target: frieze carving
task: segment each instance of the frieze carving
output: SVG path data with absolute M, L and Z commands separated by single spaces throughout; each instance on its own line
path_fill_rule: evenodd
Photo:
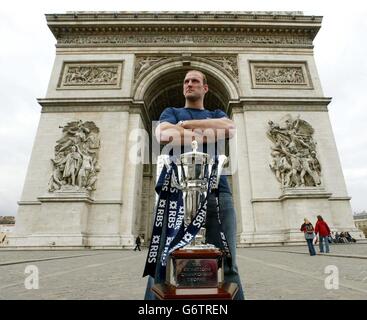
M 310 88 L 311 84 L 309 79 L 308 74 L 306 63 L 295 63 L 271 62 L 259 63 L 251 62 L 251 67 L 252 79 L 253 87 L 258 88 L 278 88 L 282 87 L 289 88 Z
M 310 124 L 298 116 L 295 120 L 288 114 L 280 125 L 271 121 L 268 122 L 269 127 L 267 133 L 267 135 L 274 144 L 271 148 L 271 153 L 272 159 L 269 165 L 275 176 L 283 188 L 312 187 L 319 187 L 321 184 L 321 166 L 317 157 L 316 144 L 313 138 L 314 130 Z
M 77 191 L 75 192 L 85 191 L 89 192 L 96 189 L 97 174 L 100 170 L 98 163 L 98 154 L 100 147 L 99 129 L 94 122 L 88 121 L 84 122 L 80 120 L 67 123 L 65 126 L 61 126 L 63 135 L 60 139 L 56 141 L 55 151 L 55 158 L 51 159 L 52 167 L 52 173 L 49 182 L 49 192 Z
M 178 46 L 190 44 L 207 45 L 213 45 L 222 46 L 220 45 L 242 46 L 246 45 L 251 46 L 273 46 L 308 47 L 312 46 L 312 37 L 308 35 L 276 35 L 272 34 L 266 35 L 195 35 L 175 35 L 171 34 L 161 35 L 122 34 L 110 35 L 67 35 L 61 34 L 58 39 L 58 46 L 96 46 L 140 45 L 171 45 Z
M 95 87 L 106 88 L 106 87 L 119 88 L 120 87 L 122 64 L 121 62 L 117 63 L 85 63 L 65 62 L 63 68 L 61 80 L 58 88 L 67 89 L 74 89 L 79 88 L 90 87 L 97 88 Z
M 288 83 L 295 84 L 305 84 L 304 76 L 301 67 L 269 67 L 271 68 L 265 67 L 255 67 L 255 78 L 256 84 L 290 84 Z

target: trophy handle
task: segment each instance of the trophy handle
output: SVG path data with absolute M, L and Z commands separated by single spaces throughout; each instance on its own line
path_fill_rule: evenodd
M 176 175 L 174 171 L 172 171 L 172 176 L 171 183 L 172 181 L 172 186 L 180 190 L 182 190 L 182 185 L 181 187 L 180 182 Z M 161 158 L 163 162 L 165 167 L 166 167 L 167 171 L 171 168 L 171 164 L 172 162 L 169 155 L 161 155 Z M 178 173 L 180 177 L 180 172 L 181 168 L 179 166 L 178 169 Z
M 172 186 L 180 190 L 182 190 L 184 186 L 180 184 L 180 182 L 178 177 L 176 177 L 175 171 L 172 171 L 172 176 L 171 183 L 172 181 Z M 178 167 L 177 166 L 178 172 L 179 177 L 181 176 L 181 172 L 180 174 L 181 169 L 182 168 Z
M 160 158 L 162 159 L 163 163 L 167 170 L 168 171 L 170 169 L 171 165 L 171 161 L 169 155 L 161 155 Z
M 228 158 L 224 155 L 219 155 L 218 158 L 217 174 L 216 185 L 215 184 L 214 189 L 217 189 L 219 184 L 220 177 L 223 170 L 223 168 L 226 164 L 228 162 Z M 210 173 L 211 175 L 211 172 Z
M 228 157 L 227 157 L 224 155 L 219 155 L 218 158 L 218 181 L 220 177 L 223 169 L 225 165 L 226 165 L 228 161 Z

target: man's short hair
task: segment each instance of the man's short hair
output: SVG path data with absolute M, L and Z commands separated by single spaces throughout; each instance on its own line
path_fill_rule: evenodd
M 206 75 L 202 72 L 198 70 L 192 69 L 194 70 L 190 70 L 186 72 L 185 77 L 188 73 L 193 72 L 197 72 L 201 74 L 202 75 L 203 83 L 205 86 L 207 83 L 207 79 Z

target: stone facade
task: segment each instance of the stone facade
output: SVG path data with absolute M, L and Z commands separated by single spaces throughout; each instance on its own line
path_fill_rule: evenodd
M 232 174 L 230 178 L 237 213 L 239 246 L 296 243 L 304 240 L 299 228 L 305 216 L 313 222 L 318 214 L 322 214 L 333 230 L 349 231 L 357 240 L 362 236 L 355 226 L 327 109 L 331 99 L 324 97 L 313 56 L 313 40 L 321 26 L 321 17 L 304 15 L 300 12 L 103 12 L 75 12 L 63 14 L 46 14 L 48 25 L 56 39 L 56 56 L 46 96 L 39 100 L 42 112 L 17 216 L 16 233 L 10 240 L 10 245 L 37 247 L 85 247 L 102 248 L 131 247 L 137 234 L 143 235 L 145 240 L 149 241 L 154 203 L 155 164 L 134 163 L 130 158 L 137 141 L 131 133 L 143 128 L 149 133 L 138 141 L 143 149 L 151 146 L 152 121 L 156 121 L 165 107 L 183 105 L 182 82 L 185 71 L 194 68 L 202 71 L 207 75 L 210 90 L 206 98 L 208 108 L 220 108 L 227 112 L 236 124 L 237 133 L 230 143 L 230 151 Z M 92 124 L 98 129 L 98 156 L 86 147 L 90 129 L 75 129 L 68 135 L 70 142 L 61 155 L 55 154 L 55 143 L 64 137 L 59 127 L 78 122 Z M 307 183 L 281 184 L 275 172 L 283 170 L 281 165 L 274 171 L 270 165 L 274 159 L 271 148 L 279 147 L 283 165 L 289 164 L 286 175 L 307 179 Z M 288 129 L 281 122 L 286 117 L 300 119 L 312 129 L 312 148 L 303 148 L 303 154 L 298 154 L 288 145 L 292 142 L 296 146 L 309 143 L 311 135 L 305 140 L 298 126 Z M 282 139 L 269 140 L 269 120 L 278 125 Z M 56 168 L 60 183 L 50 189 L 50 180 Z M 321 168 L 317 173 L 311 158 L 311 151 L 315 152 Z M 291 160 L 300 159 L 300 170 Z M 80 183 L 73 185 L 72 172 Z M 88 182 L 92 171 L 96 181 Z M 86 170 L 78 171 L 84 160 Z
M 357 228 L 364 233 L 364 234 L 367 239 L 367 214 L 365 211 L 359 214 L 355 214 L 354 217 L 354 222 Z

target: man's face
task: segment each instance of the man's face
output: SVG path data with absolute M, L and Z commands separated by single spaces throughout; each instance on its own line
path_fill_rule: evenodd
M 207 84 L 203 85 L 203 78 L 201 73 L 194 71 L 187 73 L 184 80 L 183 89 L 183 93 L 186 99 L 189 100 L 195 101 L 204 97 L 204 96 L 208 90 L 208 86 Z

